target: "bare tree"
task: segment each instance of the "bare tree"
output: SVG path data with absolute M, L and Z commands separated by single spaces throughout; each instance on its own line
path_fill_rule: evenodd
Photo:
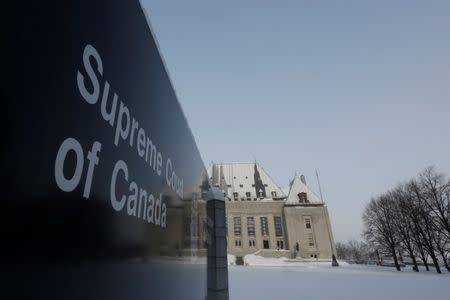
M 435 231 L 435 233 L 433 237 L 437 252 L 441 257 L 444 265 L 446 269 L 450 272 L 449 259 L 449 253 L 450 255 L 449 247 L 449 243 L 445 235 L 440 231 Z
M 415 253 L 416 249 L 414 242 L 413 235 L 414 234 L 412 221 L 409 216 L 410 204 L 403 185 L 400 185 L 394 190 L 388 194 L 392 198 L 394 202 L 393 206 L 395 217 L 393 221 L 398 238 L 400 242 L 401 249 L 407 252 L 412 261 L 414 271 L 419 272 Z
M 426 271 L 430 271 L 428 261 L 429 256 L 424 247 L 419 234 L 415 228 L 413 228 L 413 233 L 414 233 L 412 237 L 416 251 L 418 252 L 421 260 L 425 267 Z
M 403 196 L 404 198 L 402 204 L 402 214 L 407 218 L 410 225 L 411 237 L 414 247 L 414 248 L 419 255 L 426 269 L 426 271 L 430 271 L 428 261 L 429 256 L 427 251 L 422 240 L 421 227 L 421 218 L 416 212 L 417 210 L 415 202 L 415 197 L 412 191 L 409 186 L 403 186 Z
M 431 213 L 431 215 L 436 221 L 436 230 L 441 231 L 445 236 L 447 240 L 450 240 L 450 180 L 446 180 L 445 174 L 437 173 L 433 167 L 427 167 L 419 176 L 419 183 L 422 189 L 423 196 L 425 200 L 424 202 Z
M 427 252 L 431 258 L 436 269 L 437 273 L 441 273 L 439 262 L 436 256 L 435 240 L 436 238 L 435 225 L 431 216 L 431 212 L 426 202 L 425 196 L 422 190 L 420 185 L 415 180 L 411 180 L 408 184 L 407 187 L 410 193 L 411 199 L 413 204 L 412 208 L 410 212 L 410 216 L 414 223 L 416 231 L 419 235 L 422 245 Z
M 354 240 L 350 240 L 346 242 L 336 242 L 336 250 L 338 258 L 346 260 L 353 261 L 357 263 L 366 263 L 370 261 L 378 259 L 376 251 L 374 251 L 373 247 L 362 241 Z
M 337 257 L 340 259 L 346 260 L 350 259 L 349 252 L 349 250 L 346 244 L 341 242 L 337 242 L 335 246 L 336 248 Z
M 383 250 L 387 250 L 392 255 L 396 269 L 399 271 L 401 270 L 398 261 L 396 250 L 398 243 L 396 236 L 396 233 L 394 221 L 394 203 L 391 197 L 386 195 L 382 195 L 377 198 L 371 200 L 367 206 L 363 215 L 363 220 L 365 228 L 364 235 L 367 241 L 373 245 L 378 245 Z
M 371 199 L 363 214 L 364 230 L 364 237 L 372 249 L 381 253 L 389 253 L 393 258 L 398 271 L 399 269 L 398 258 L 402 259 L 402 255 L 407 254 L 411 258 L 415 271 L 418 271 L 418 256 L 429 272 L 428 257 L 432 260 L 437 272 L 441 273 L 441 262 L 450 273 L 450 180 L 446 175 L 436 172 L 433 167 L 429 167 L 420 173 L 417 179 L 410 180 L 407 184 L 399 185 L 394 189 L 376 198 Z M 347 245 L 347 252 L 351 253 L 351 247 Z
M 449 253 L 450 233 L 449 206 L 450 182 L 446 180 L 445 175 L 436 172 L 433 167 L 427 167 L 419 176 L 419 182 L 422 192 L 424 200 L 424 203 L 428 211 L 428 216 L 427 216 L 434 227 L 434 234 L 430 237 L 432 237 L 437 251 L 441 257 L 445 267 L 450 272 L 448 260 Z

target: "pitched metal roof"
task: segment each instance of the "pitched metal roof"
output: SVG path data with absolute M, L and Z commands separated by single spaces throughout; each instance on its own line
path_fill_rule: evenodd
M 287 196 L 268 174 L 261 165 L 255 162 L 256 163 L 223 163 L 213 164 L 208 168 L 208 172 L 212 185 L 220 187 L 225 193 L 228 198 L 234 199 L 234 193 L 237 193 L 239 200 L 247 200 L 249 192 L 251 200 L 262 200 L 285 199 Z
M 255 200 L 262 201 L 283 200 L 288 204 L 318 204 L 322 203 L 321 199 L 308 187 L 304 176 L 295 175 L 289 186 L 281 189 L 273 180 L 260 164 L 256 163 L 214 163 L 208 167 L 208 173 L 212 185 L 221 188 L 225 193 L 226 197 L 233 199 L 237 196 L 238 200 Z M 307 202 L 302 202 L 300 193 L 306 193 Z M 251 193 L 249 198 L 247 193 Z
M 317 204 L 322 203 L 322 202 L 318 196 L 308 187 L 304 178 L 305 177 L 299 176 L 295 176 L 293 180 L 291 181 L 289 193 L 286 202 L 286 204 L 297 204 L 301 203 L 300 199 L 299 194 L 304 193 L 306 193 L 306 197 L 307 201 L 306 203 L 310 203 Z

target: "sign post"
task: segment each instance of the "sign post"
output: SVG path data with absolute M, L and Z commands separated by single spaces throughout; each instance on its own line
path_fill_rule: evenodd
M 226 224 L 225 220 L 226 216 L 225 211 L 224 193 L 219 189 L 214 187 L 209 190 L 207 197 L 208 233 L 208 258 L 207 260 L 208 270 L 207 274 L 208 278 L 208 289 L 207 300 L 228 300 L 229 296 L 228 285 L 228 272 L 227 255 Z

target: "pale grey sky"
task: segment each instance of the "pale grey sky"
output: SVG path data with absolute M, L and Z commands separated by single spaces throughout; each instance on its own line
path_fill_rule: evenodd
M 450 1 L 381 0 L 375 1 L 350 0 L 346 1 L 271 1 L 257 0 L 201 1 L 141 0 L 147 10 L 176 90 L 206 165 L 212 162 L 241 162 L 258 160 L 279 185 L 287 185 L 295 172 L 306 174 L 309 185 L 317 191 L 315 168 L 319 171 L 325 200 L 329 206 L 336 240 L 359 238 L 362 229 L 361 214 L 365 204 L 370 198 L 415 175 L 428 165 L 435 165 L 441 172 L 450 173 Z

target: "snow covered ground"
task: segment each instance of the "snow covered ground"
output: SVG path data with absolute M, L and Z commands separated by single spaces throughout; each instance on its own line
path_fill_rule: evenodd
M 450 273 L 436 274 L 434 270 L 429 272 L 421 269 L 419 273 L 414 273 L 410 267 L 401 272 L 397 272 L 394 268 L 373 266 L 350 265 L 342 262 L 339 268 L 332 268 L 330 262 L 291 262 L 281 259 L 269 259 L 250 257 L 249 266 L 229 266 L 229 277 L 230 299 L 321 299 L 374 299 L 378 300 L 393 299 L 397 300 L 434 299 L 450 299 Z

